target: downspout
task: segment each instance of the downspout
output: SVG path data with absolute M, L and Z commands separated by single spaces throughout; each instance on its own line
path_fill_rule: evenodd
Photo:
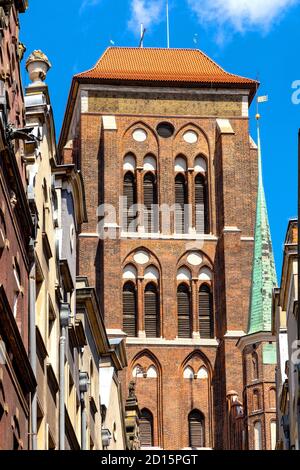
M 86 446 L 87 444 L 86 432 L 87 418 L 86 413 L 85 400 L 84 393 L 79 394 L 81 395 L 81 450 L 87 450 Z
M 87 450 L 87 419 L 85 401 L 85 394 L 87 393 L 90 382 L 89 380 L 89 376 L 87 372 L 79 372 L 79 387 L 81 406 L 81 450 Z
M 30 246 L 32 253 L 32 264 L 30 272 L 29 281 L 29 352 L 30 350 L 29 357 L 32 370 L 35 377 L 37 376 L 37 358 L 36 335 L 36 314 L 35 310 L 36 306 L 36 265 L 34 249 L 35 240 L 31 237 Z M 30 422 L 31 450 L 37 450 L 37 388 L 31 393 L 31 413 Z
M 67 327 L 69 326 L 70 312 L 70 308 L 68 303 L 62 303 L 60 310 L 60 318 L 61 334 L 59 342 L 59 382 L 60 386 L 59 403 L 59 450 L 65 450 L 65 369 L 66 343 Z

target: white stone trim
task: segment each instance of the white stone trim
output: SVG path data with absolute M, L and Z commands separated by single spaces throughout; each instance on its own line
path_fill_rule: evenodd
M 144 239 L 167 240 L 185 240 L 198 241 L 196 242 L 203 241 L 218 241 L 218 237 L 211 235 L 201 235 L 197 236 L 195 233 L 189 234 L 171 234 L 151 233 L 127 232 L 121 232 L 121 239 Z
M 242 96 L 242 117 L 249 117 L 249 104 L 248 97 L 246 96 Z
M 238 227 L 232 226 L 225 226 L 223 230 L 224 233 L 229 232 L 241 232 L 241 231 Z
M 127 336 L 125 332 L 123 330 L 119 329 L 108 329 L 106 330 L 108 337 L 125 337 Z
M 225 88 L 205 88 L 193 89 L 172 88 L 156 87 L 147 87 L 143 86 L 139 87 L 135 86 L 123 86 L 103 85 L 99 84 L 95 85 L 91 84 L 80 84 L 80 90 L 97 91 L 101 90 L 106 91 L 110 91 L 123 93 L 124 92 L 147 93 L 151 93 L 155 92 L 169 94 L 178 94 L 205 95 L 209 94 L 214 95 L 220 95 L 247 96 L 247 98 L 250 94 L 250 85 L 249 90 L 243 89 L 237 90 L 233 90 Z
M 81 113 L 88 113 L 89 109 L 89 103 L 88 99 L 89 95 L 87 90 L 83 89 L 81 91 Z
M 177 338 L 173 340 L 169 340 L 162 338 L 138 338 L 128 337 L 126 341 L 129 345 L 155 346 L 186 347 L 186 346 L 211 347 L 219 347 L 219 341 L 216 339 L 196 339 L 198 338 L 185 339 Z
M 96 233 L 81 233 L 80 235 L 79 233 L 79 238 L 99 238 L 99 235 Z
M 103 126 L 104 130 L 117 130 L 117 125 L 115 116 L 102 116 Z
M 240 338 L 239 339 L 237 343 L 237 346 L 242 352 L 246 346 L 250 344 L 254 344 L 260 342 L 272 342 L 276 343 L 276 337 L 272 335 L 272 332 L 266 332 L 263 331 L 251 334 L 247 334 Z
M 235 134 L 230 122 L 229 119 L 216 119 L 216 122 L 218 127 L 221 134 Z
M 257 150 L 258 148 L 257 144 L 256 143 L 252 137 L 250 136 L 252 135 L 249 135 L 249 139 L 250 145 L 251 148 Z
M 228 330 L 224 336 L 226 338 L 231 338 L 235 339 L 236 338 L 240 338 L 246 335 L 246 333 L 242 330 L 233 331 L 235 330 L 229 330 L 229 332 Z
M 254 242 L 255 238 L 254 240 L 254 237 L 241 237 L 241 241 L 250 242 Z

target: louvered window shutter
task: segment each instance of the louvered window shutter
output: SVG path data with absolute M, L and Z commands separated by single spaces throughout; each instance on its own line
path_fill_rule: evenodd
M 140 434 L 141 446 L 144 447 L 153 447 L 153 418 L 151 413 L 145 410 L 144 409 L 141 413 L 140 426 Z
M 152 338 L 159 337 L 159 302 L 157 290 L 156 285 L 151 284 L 146 287 L 145 292 L 144 302 L 145 316 L 145 327 L 146 337 Z
M 175 180 L 175 197 L 176 209 L 175 222 L 176 233 L 182 234 L 185 233 L 185 221 L 184 212 L 185 204 L 187 204 L 187 196 L 186 181 L 184 175 L 178 175 Z
M 212 299 L 212 295 L 209 286 L 201 286 L 199 293 L 199 323 L 200 337 L 203 338 L 209 339 L 214 337 L 213 311 Z
M 210 229 L 209 228 L 209 216 L 208 205 L 207 190 L 205 181 L 204 176 L 198 175 L 195 180 L 195 195 L 196 217 L 196 229 L 197 233 L 202 234 L 209 234 Z
M 136 212 L 132 208 L 136 203 L 136 188 L 134 175 L 130 173 L 127 173 L 124 178 L 124 183 L 123 194 L 125 199 L 124 202 L 124 215 L 126 214 L 127 219 L 124 227 L 126 231 L 131 230 L 129 231 L 135 232 L 137 228 L 137 225 L 135 220 L 136 216 Z M 135 221 L 135 223 L 132 222 Z
M 205 447 L 205 435 L 204 422 L 204 418 L 202 414 L 196 411 L 190 414 L 189 419 L 189 443 L 191 448 L 201 448 Z
M 158 232 L 158 226 L 157 219 L 158 221 L 157 211 L 157 207 L 155 207 L 157 203 L 157 193 L 156 180 L 154 174 L 149 173 L 144 176 L 144 205 L 146 209 L 145 213 L 145 217 L 144 224 L 146 233 Z
M 136 295 L 135 286 L 130 283 L 124 286 L 123 291 L 123 329 L 126 334 L 130 337 L 137 337 L 137 322 Z
M 178 310 L 178 338 L 191 338 L 191 316 L 190 295 L 189 291 L 188 286 L 182 285 L 178 288 L 177 296 Z

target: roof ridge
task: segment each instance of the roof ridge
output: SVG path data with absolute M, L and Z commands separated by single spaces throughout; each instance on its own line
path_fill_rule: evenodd
M 254 95 L 257 81 L 243 76 L 228 72 L 214 60 L 208 56 L 205 52 L 198 48 L 181 48 L 147 47 L 142 48 L 135 46 L 108 46 L 93 67 L 86 71 L 79 73 L 74 76 L 75 79 L 104 79 L 127 80 L 167 82 L 202 83 L 229 84 L 250 85 L 252 96 Z

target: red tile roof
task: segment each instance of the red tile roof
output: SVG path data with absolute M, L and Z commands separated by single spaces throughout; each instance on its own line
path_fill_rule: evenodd
M 199 84 L 234 85 L 251 88 L 257 87 L 258 83 L 254 80 L 228 73 L 201 51 L 194 49 L 179 49 L 145 48 L 109 47 L 104 53 L 93 69 L 79 74 L 74 77 L 78 79 L 130 81 L 159 82 L 188 83 Z

